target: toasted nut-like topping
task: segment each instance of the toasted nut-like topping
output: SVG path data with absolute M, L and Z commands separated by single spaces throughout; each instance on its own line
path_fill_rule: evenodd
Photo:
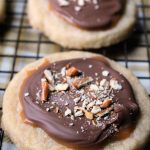
M 67 108 L 64 115 L 65 116 L 71 115 L 72 111 L 71 113 L 71 109 Z
M 64 84 L 58 84 L 55 86 L 55 90 L 58 91 L 66 91 L 68 89 L 69 85 L 66 83 Z
M 112 99 L 105 99 L 100 106 L 101 108 L 105 108 L 109 107 L 112 103 L 113 102 Z
M 95 101 L 90 102 L 87 106 L 87 109 L 89 109 L 95 105 Z
M 111 79 L 110 82 L 111 89 L 112 88 L 115 90 L 121 90 L 122 88 L 121 84 L 119 84 L 117 80 L 113 79 Z
M 109 87 L 109 83 L 106 79 L 102 79 L 100 82 L 100 86 L 105 87 L 103 88 L 108 88 Z
M 49 86 L 47 80 L 44 78 L 42 78 L 41 81 L 41 90 L 42 88 L 41 95 L 41 101 L 43 102 L 47 101 L 48 94 L 49 88 Z
M 90 101 L 87 99 L 85 99 L 82 104 L 82 108 L 86 108 Z
M 74 113 L 75 118 L 76 117 L 84 116 L 83 115 L 83 114 L 82 110 L 80 110 Z
M 99 89 L 97 85 L 95 84 L 91 84 L 90 87 L 90 91 L 98 91 Z
M 84 77 L 86 78 L 76 79 L 73 81 L 73 86 L 78 89 L 93 81 L 93 78 L 91 77 Z
M 93 118 L 93 113 L 86 111 L 84 111 L 86 118 L 92 120 Z
M 82 112 L 81 116 L 82 114 L 83 116 L 83 112 L 84 112 L 87 119 L 91 119 L 92 121 L 93 117 L 93 113 L 89 112 L 83 108 L 81 107 L 76 106 L 74 107 L 75 113 L 75 114 L 80 112 L 81 113 Z M 81 111 L 76 111 L 79 110 Z
M 66 76 L 74 77 L 74 76 L 78 75 L 79 72 L 77 68 L 73 67 L 70 67 L 70 68 L 66 70 Z
M 94 114 L 96 114 L 100 112 L 101 110 L 102 109 L 98 106 L 93 106 L 92 110 L 90 111 Z

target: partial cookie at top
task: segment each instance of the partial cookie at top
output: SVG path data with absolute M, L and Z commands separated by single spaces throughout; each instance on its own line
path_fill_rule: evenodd
M 53 54 L 26 66 L 21 72 L 16 75 L 9 85 L 4 96 L 3 105 L 3 109 L 2 124 L 5 131 L 10 137 L 17 145 L 19 149 L 26 150 L 24 149 L 34 150 L 38 149 L 45 150 L 49 149 L 54 150 L 67 150 L 71 149 L 59 143 L 46 134 L 41 128 L 36 128 L 30 125 L 24 123 L 19 113 L 22 112 L 22 108 L 19 97 L 20 90 L 19 90 L 26 78 L 31 75 L 36 68 L 38 70 L 40 66 L 53 62 L 70 59 L 77 58 L 82 58 L 83 56 L 88 58 L 95 57 L 99 57 L 109 62 L 110 66 L 114 69 L 118 71 L 125 76 L 130 83 L 132 87 L 135 97 L 140 108 L 140 116 L 137 123 L 135 128 L 128 138 L 116 141 L 110 142 L 102 149 L 107 150 L 121 150 L 119 149 L 128 150 L 133 150 L 142 147 L 145 143 L 148 138 L 150 131 L 150 121 L 149 117 L 150 111 L 149 106 L 150 108 L 150 103 L 148 95 L 138 80 L 131 72 L 115 62 L 103 56 L 86 52 L 71 52 L 67 52 L 61 53 L 61 58 L 59 53 Z M 103 76 L 108 76 L 108 71 L 103 72 Z
M 59 44 L 64 47 L 71 48 L 81 49 L 92 48 L 98 48 L 108 46 L 119 42 L 125 39 L 131 32 L 133 28 L 136 19 L 135 14 L 136 16 L 136 9 L 135 2 L 130 0 L 127 0 L 125 10 L 116 25 L 111 28 L 103 30 L 97 30 L 93 31 L 79 28 L 66 21 L 65 16 L 64 18 L 60 16 L 54 11 L 49 7 L 50 3 L 49 1 L 35 0 L 29 0 L 28 5 L 28 12 L 29 20 L 32 26 L 40 31 L 41 31 L 51 40 Z M 32 7 L 35 6 L 37 7 Z
M 0 0 L 0 22 L 2 22 L 4 18 L 4 14 L 5 6 L 5 0 Z

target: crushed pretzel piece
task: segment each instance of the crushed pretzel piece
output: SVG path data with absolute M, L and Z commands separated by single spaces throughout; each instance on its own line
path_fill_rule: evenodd
M 107 114 L 113 110 L 115 108 L 112 106 L 110 107 L 109 107 L 103 110 L 97 114 L 95 114 L 99 117 L 103 117 L 106 113 Z
M 101 108 L 105 108 L 109 107 L 112 103 L 113 102 L 112 99 L 105 99 L 100 106 Z
M 41 93 L 41 101 L 43 102 L 47 101 L 48 94 L 49 88 L 49 86 L 47 80 L 44 78 L 42 78 L 41 81 L 41 90 L 42 88 Z
M 62 84 L 58 84 L 55 86 L 55 90 L 58 91 L 66 91 L 69 87 L 70 86 L 66 83 Z
M 93 81 L 93 78 L 91 77 L 86 77 L 79 79 L 75 79 L 73 82 L 73 86 L 77 89 L 79 89 L 84 86 Z
M 66 70 L 66 76 L 72 77 L 77 76 L 79 72 L 77 68 L 75 67 L 70 67 L 70 68 Z
M 52 86 L 54 86 L 54 79 L 51 71 L 46 69 L 45 71 L 44 69 L 44 74 L 46 78 L 51 85 Z

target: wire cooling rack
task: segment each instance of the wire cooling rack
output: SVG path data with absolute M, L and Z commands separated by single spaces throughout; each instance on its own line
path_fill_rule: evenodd
M 18 71 L 27 64 L 36 60 L 51 53 L 62 51 L 66 50 L 50 41 L 43 35 L 32 29 L 28 22 L 26 10 L 27 10 L 27 0 L 6 0 L 6 19 L 4 24 L 0 26 L 0 111 L 2 111 L 2 101 L 5 90 L 9 82 Z M 138 14 L 137 18 L 138 22 L 137 21 L 136 27 L 133 33 L 128 40 L 124 41 L 121 43 L 108 48 L 104 48 L 96 50 L 88 50 L 95 52 L 100 53 L 110 58 L 115 60 L 119 63 L 132 70 L 134 74 L 138 77 L 141 82 L 150 95 L 150 0 L 137 0 L 137 6 Z M 3 150 L 2 142 L 8 150 L 9 149 L 7 145 L 4 141 L 5 136 L 3 131 L 4 130 L 0 129 L 0 146 Z M 149 145 L 146 149 L 150 149 Z

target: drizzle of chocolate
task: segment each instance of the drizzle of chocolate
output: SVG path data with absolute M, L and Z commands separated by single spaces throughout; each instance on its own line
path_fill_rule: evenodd
M 84 2 L 84 5 L 82 6 L 78 5 L 78 0 L 75 1 L 71 0 L 69 1 L 69 5 L 65 6 L 61 6 L 58 1 L 59 0 L 49 0 L 50 5 L 50 9 L 55 11 L 57 14 L 70 23 L 80 28 L 90 30 L 94 30 L 101 29 L 103 30 L 111 27 L 115 25 L 118 21 L 122 15 L 124 11 L 126 4 L 126 0 L 98 0 L 96 4 L 94 4 L 92 0 L 88 2 Z M 80 10 L 76 10 L 76 8 L 80 8 Z
M 128 126 L 132 126 L 133 120 L 137 116 L 139 109 L 134 97 L 132 89 L 129 83 L 125 78 L 125 77 L 110 67 L 105 61 L 101 61 L 97 59 L 93 58 L 88 58 L 84 59 L 77 59 L 67 60 L 56 62 L 40 68 L 40 69 L 35 71 L 25 82 L 22 87 L 20 95 L 21 95 L 20 99 L 22 103 L 25 116 L 29 120 L 47 132 L 50 136 L 54 137 L 59 140 L 79 147 L 84 147 L 95 146 L 99 145 L 104 141 L 115 134 L 119 130 L 126 128 Z M 44 76 L 43 72 L 46 69 L 52 70 L 53 74 L 60 72 L 65 65 L 70 64 L 78 69 L 86 76 L 90 76 L 95 80 L 92 83 L 106 79 L 109 81 L 114 78 L 122 85 L 122 89 L 120 90 L 113 91 L 113 111 L 109 114 L 107 119 L 101 118 L 99 122 L 99 126 L 92 125 L 92 121 L 83 116 L 79 117 L 75 117 L 73 121 L 70 117 L 64 117 L 64 113 L 67 107 L 72 110 L 75 108 L 74 98 L 80 95 L 76 93 L 76 91 L 71 88 L 66 91 L 60 92 L 56 91 L 54 92 L 50 92 L 48 98 L 48 102 L 42 103 L 39 96 L 41 89 L 41 80 Z M 58 113 L 55 113 L 55 109 L 51 109 L 50 111 L 46 111 L 46 108 L 53 108 L 50 106 L 58 107 L 59 109 Z M 109 72 L 109 76 L 103 76 L 102 73 L 105 69 Z M 29 95 L 24 96 L 25 93 L 29 93 Z M 79 101 L 79 107 L 81 104 Z

